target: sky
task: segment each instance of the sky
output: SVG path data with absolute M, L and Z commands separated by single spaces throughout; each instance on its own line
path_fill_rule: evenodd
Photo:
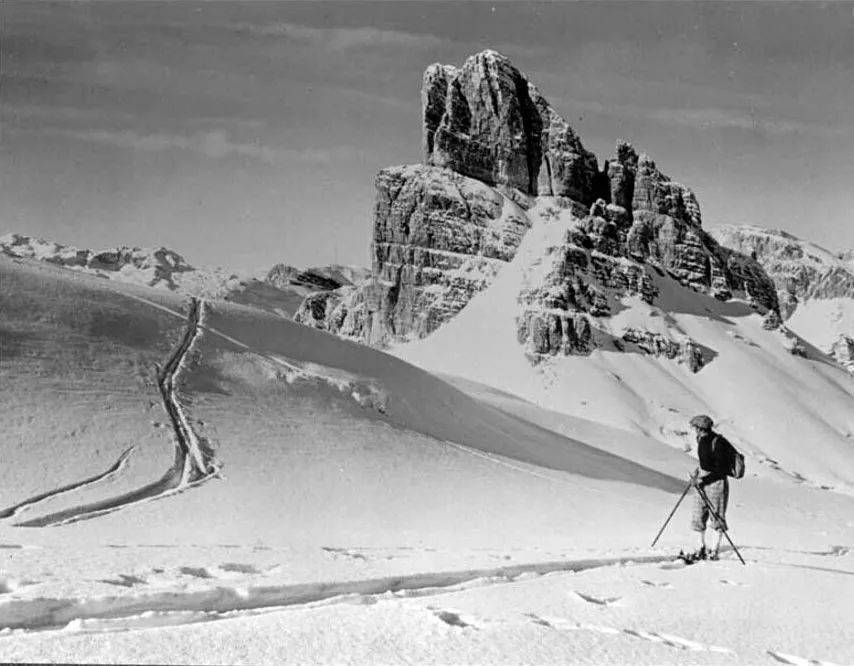
M 26 3 L 0 2 L 0 233 L 18 232 L 95 250 L 116 245 L 167 246 L 194 264 L 257 270 L 281 261 L 299 266 L 341 263 L 368 265 L 375 175 L 383 167 L 421 161 L 420 88 L 423 69 L 434 61 L 457 65 L 485 47 L 499 49 L 523 71 L 603 162 L 623 138 L 651 156 L 666 175 L 695 189 L 706 225 L 747 224 L 783 229 L 833 250 L 854 247 L 854 3 L 398 3 L 124 2 Z

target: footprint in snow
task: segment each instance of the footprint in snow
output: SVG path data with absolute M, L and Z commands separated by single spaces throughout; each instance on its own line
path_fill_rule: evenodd
M 668 582 L 656 582 L 644 579 L 640 581 L 644 585 L 652 587 L 657 587 L 667 589 L 672 589 L 673 586 Z
M 624 629 L 608 626 L 574 622 L 565 618 L 555 617 L 542 617 L 532 613 L 525 613 L 526 617 L 533 623 L 560 631 L 564 630 L 575 631 L 588 631 L 611 636 L 622 634 L 645 640 L 662 644 L 680 650 L 700 651 L 732 654 L 733 651 L 727 648 L 704 644 L 684 638 L 670 634 L 628 628 Z
M 553 624 L 547 620 L 533 613 L 525 613 L 525 616 L 529 618 L 532 623 L 536 624 L 550 628 L 555 628 Z
M 848 554 L 851 550 L 851 548 L 845 546 L 839 545 L 833 545 L 826 551 L 824 551 L 813 553 L 817 555 L 828 556 L 843 556 Z
M 727 585 L 737 586 L 742 587 L 747 587 L 748 585 L 744 583 L 733 581 L 726 579 L 720 579 L 720 583 Z
M 608 606 L 613 605 L 620 601 L 621 597 L 598 598 L 590 595 L 588 595 L 575 591 L 574 594 L 584 601 L 593 604 L 603 606 Z
M 200 579 L 211 579 L 215 577 L 204 567 L 197 567 L 185 566 L 179 568 L 179 573 Z
M 343 557 L 347 559 L 367 561 L 367 557 L 364 555 L 353 550 L 335 547 L 322 547 L 322 550 L 329 555 L 336 559 Z
M 225 564 L 220 564 L 218 568 L 224 571 L 228 572 L 248 574 L 257 574 L 261 572 L 254 566 L 249 564 L 235 563 L 223 563 Z
M 773 658 L 776 662 L 793 666 L 836 666 L 830 662 L 818 660 L 803 658 L 796 656 L 773 651 L 771 650 L 766 650 L 767 654 Z
M 99 582 L 107 583 L 107 584 L 124 587 L 134 587 L 138 585 L 144 585 L 148 582 L 143 578 L 134 575 L 124 574 L 119 574 L 117 579 L 100 579 Z
M 429 607 L 434 616 L 449 626 L 461 628 L 470 628 L 477 629 L 478 627 L 469 619 L 464 619 L 461 613 L 452 610 Z
M 641 639 L 662 644 L 676 649 L 694 651 L 698 652 L 703 651 L 721 653 L 732 653 L 732 650 L 722 647 L 708 645 L 670 634 L 657 632 L 653 632 L 637 629 L 623 629 L 623 633 Z

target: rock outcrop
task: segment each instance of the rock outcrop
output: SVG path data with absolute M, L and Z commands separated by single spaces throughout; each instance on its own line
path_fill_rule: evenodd
M 722 247 L 702 230 L 699 208 L 691 191 L 666 179 L 645 156 L 637 157 L 630 145 L 621 142 L 617 150 L 619 168 L 610 168 L 612 191 L 623 204 L 632 201 L 632 209 L 600 199 L 591 206 L 589 215 L 567 233 L 562 244 L 549 248 L 539 282 L 520 293 L 521 312 L 517 318 L 517 336 L 530 356 L 576 353 L 586 354 L 611 336 L 598 332 L 596 318 L 609 317 L 625 296 L 636 296 L 651 306 L 659 294 L 654 279 L 668 276 L 686 286 L 725 300 L 738 293 L 764 313 L 778 310 L 775 287 L 756 260 Z M 643 351 L 682 360 L 696 372 L 708 361 L 695 345 L 632 330 L 622 336 Z M 634 164 L 645 165 L 639 178 Z
M 451 318 L 467 304 L 471 297 L 490 283 L 504 264 L 512 258 L 530 223 L 523 210 L 506 196 L 480 182 L 446 169 L 418 165 L 383 169 L 376 178 L 377 196 L 374 214 L 372 252 L 372 277 L 359 292 L 349 291 L 333 296 L 334 307 L 325 307 L 321 318 L 318 303 L 325 298 L 318 295 L 298 311 L 295 320 L 381 346 L 392 341 L 423 337 Z M 347 332 L 337 326 L 343 309 L 349 313 Z M 309 306 L 315 309 L 309 317 Z
M 854 375 L 854 338 L 846 335 L 840 335 L 832 346 L 830 351 L 833 358 L 850 372 Z
M 311 291 L 325 291 L 353 285 L 370 278 L 370 270 L 358 267 L 337 265 L 301 269 L 285 264 L 276 264 L 268 272 L 265 278 L 266 282 L 277 288 L 282 289 L 290 287 L 303 287 Z
M 677 339 L 649 331 L 628 327 L 623 331 L 622 340 L 635 346 L 644 353 L 677 361 L 683 364 L 692 372 L 696 373 L 710 361 L 711 357 L 701 345 L 692 339 L 684 335 Z

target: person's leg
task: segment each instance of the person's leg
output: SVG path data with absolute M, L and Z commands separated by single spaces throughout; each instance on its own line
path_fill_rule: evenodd
M 694 491 L 694 501 L 691 524 L 691 528 L 698 533 L 699 544 L 694 556 L 700 558 L 705 557 L 706 549 L 705 535 L 709 514 L 708 508 L 696 488 Z
M 717 537 L 714 549 L 712 552 L 712 558 L 717 560 L 723 535 L 723 531 L 727 529 L 726 518 L 725 519 L 728 500 L 728 480 L 725 478 L 710 485 L 707 493 L 714 512 L 720 520 L 712 518 L 712 527 L 717 533 Z
M 723 531 L 718 530 L 717 533 L 717 537 L 714 549 L 712 552 L 714 556 L 713 559 L 717 559 L 718 557 L 723 536 Z

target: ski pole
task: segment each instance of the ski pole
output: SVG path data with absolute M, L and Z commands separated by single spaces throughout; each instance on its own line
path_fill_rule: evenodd
M 697 486 L 697 490 L 709 510 L 710 514 L 721 528 L 726 523 L 718 516 L 706 494 L 701 487 Z M 743 559 L 740 553 L 728 534 L 726 529 L 721 529 L 722 532 L 738 557 L 742 564 L 746 566 L 746 563 Z
M 691 487 L 691 482 L 686 487 L 673 509 L 670 514 L 667 518 L 654 540 L 651 547 L 654 547 L 666 527 L 675 513 L 682 501 L 685 497 Z

